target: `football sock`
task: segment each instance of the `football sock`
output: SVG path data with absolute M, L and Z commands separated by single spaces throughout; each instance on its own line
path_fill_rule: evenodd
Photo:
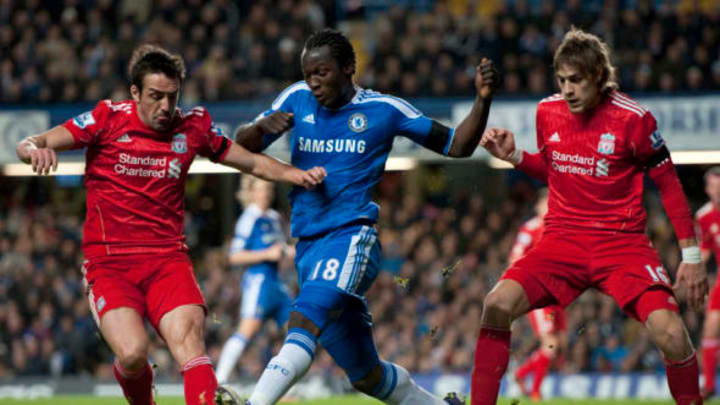
M 714 391 L 716 388 L 715 382 L 716 378 L 716 374 L 718 349 L 720 346 L 720 340 L 716 339 L 706 339 L 708 338 L 702 340 L 702 366 L 704 378 L 704 389 L 710 391 Z
M 227 382 L 238 360 L 242 354 L 247 344 L 247 339 L 242 335 L 238 333 L 234 333 L 227 341 L 223 347 L 219 359 L 216 373 L 219 385 Z
M 696 356 L 694 352 L 688 359 L 678 362 L 673 362 L 666 359 L 666 369 L 669 388 L 673 398 L 678 405 L 702 405 L 703 401 L 700 395 L 698 382 L 699 372 L 698 364 Z
M 316 348 L 315 337 L 306 330 L 299 328 L 291 328 L 284 344 L 278 354 L 270 360 L 254 389 L 249 399 L 249 405 L 273 405 L 289 390 L 291 386 L 305 374 L 311 365 Z
M 549 369 L 552 360 L 542 349 L 538 349 L 535 353 L 535 364 L 533 378 L 533 384 L 531 392 L 534 393 L 539 393 L 542 382 L 546 375 Z
M 495 405 L 498 396 L 501 380 L 507 368 L 509 360 L 511 331 L 504 329 L 500 329 L 484 326 L 480 330 L 479 336 L 477 340 L 471 382 L 471 405 Z
M 181 369 L 181 373 L 184 381 L 184 390 L 186 405 L 215 405 L 214 398 L 218 384 L 212 366 L 210 358 L 206 355 L 202 355 L 192 359 L 183 365 Z
M 145 367 L 139 369 L 134 371 L 129 371 L 123 368 L 116 359 L 113 366 L 113 372 L 116 379 L 120 385 L 124 395 L 128 402 L 134 405 L 153 405 L 152 391 L 153 373 L 150 364 L 146 363 Z
M 383 373 L 383 377 L 380 383 L 371 395 L 387 404 L 396 405 L 447 405 L 445 401 L 439 398 L 434 396 L 415 383 L 411 378 L 407 370 L 398 365 L 382 361 Z

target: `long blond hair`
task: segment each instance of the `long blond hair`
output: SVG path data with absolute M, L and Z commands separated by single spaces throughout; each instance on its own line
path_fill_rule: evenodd
M 566 64 L 577 68 L 582 75 L 592 77 L 599 78 L 599 88 L 604 92 L 619 88 L 616 77 L 616 68 L 612 65 L 608 46 L 598 36 L 584 31 L 573 26 L 565 35 L 562 42 L 557 49 L 554 55 L 553 67 L 556 72 L 561 66 Z

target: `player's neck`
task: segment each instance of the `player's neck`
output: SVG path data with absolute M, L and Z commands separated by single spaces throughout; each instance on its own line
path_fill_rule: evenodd
M 355 95 L 357 90 L 353 83 L 351 81 L 349 84 L 343 87 L 340 97 L 338 97 L 338 101 L 332 106 L 329 107 L 332 109 L 339 109 L 350 103 Z

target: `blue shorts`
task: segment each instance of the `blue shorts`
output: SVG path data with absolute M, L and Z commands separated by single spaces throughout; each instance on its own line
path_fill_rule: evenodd
M 356 225 L 341 228 L 317 238 L 301 239 L 296 246 L 296 263 L 300 284 L 300 292 L 291 310 L 300 312 L 320 329 L 319 341 L 340 367 L 344 369 L 352 382 L 362 378 L 374 367 L 380 363 L 372 335 L 372 319 L 365 300 L 364 295 L 378 274 L 381 252 L 376 230 L 373 226 Z
M 256 272 L 246 271 L 242 280 L 242 298 L 240 314 L 241 318 L 254 318 L 263 320 L 274 319 L 280 327 L 288 321 L 292 300 L 287 287 L 274 276 L 268 275 L 262 272 Z

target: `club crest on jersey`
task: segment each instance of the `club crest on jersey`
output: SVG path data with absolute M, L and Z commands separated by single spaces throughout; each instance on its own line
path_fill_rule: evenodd
M 366 130 L 368 125 L 368 120 L 366 116 L 362 113 L 356 113 L 351 115 L 348 121 L 348 125 L 350 129 L 354 132 L 358 133 L 362 132 Z
M 650 135 L 650 139 L 651 143 L 653 149 L 658 149 L 664 145 L 664 141 L 658 129 Z
M 172 140 L 171 147 L 174 152 L 180 154 L 187 152 L 187 146 L 186 137 L 183 133 L 179 133 L 174 135 Z
M 615 136 L 609 133 L 601 134 L 600 140 L 598 144 L 598 153 L 608 155 L 614 154 L 615 142 Z
M 76 126 L 81 129 L 85 129 L 87 126 L 95 124 L 94 116 L 93 116 L 91 111 L 89 111 L 74 117 L 73 121 Z

